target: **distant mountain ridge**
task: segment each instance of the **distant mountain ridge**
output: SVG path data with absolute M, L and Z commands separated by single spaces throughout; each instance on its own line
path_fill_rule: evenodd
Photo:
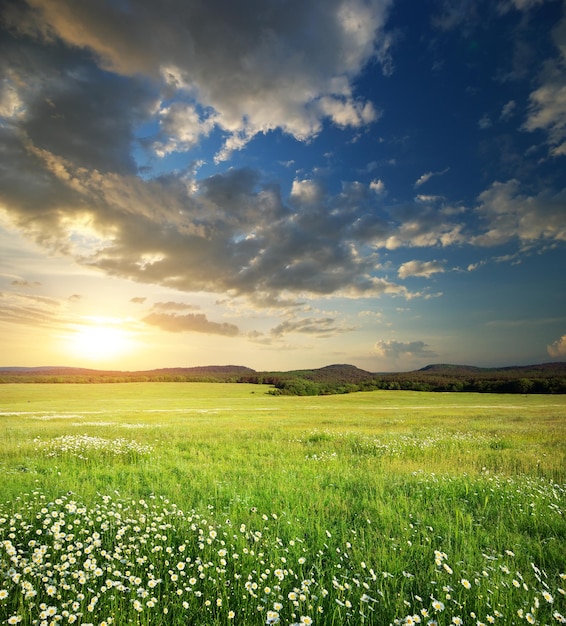
M 33 382 L 56 383 L 185 382 L 217 382 L 271 384 L 276 394 L 295 395 L 320 395 L 377 389 L 397 389 L 419 391 L 463 391 L 517 393 L 566 393 L 566 361 L 531 365 L 497 367 L 493 368 L 450 364 L 430 364 L 420 369 L 406 372 L 373 373 L 348 364 L 333 364 L 321 368 L 285 371 L 257 371 L 246 366 L 228 365 L 164 368 L 136 371 L 104 370 L 58 366 L 20 367 L 0 367 L 0 383 L 20 383 Z

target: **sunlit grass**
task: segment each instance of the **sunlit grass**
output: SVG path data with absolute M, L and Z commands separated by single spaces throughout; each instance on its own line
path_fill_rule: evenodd
M 0 564 L 0 622 L 46 625 L 62 623 L 169 624 L 367 624 L 484 624 L 560 623 L 565 615 L 566 491 L 566 397 L 374 392 L 335 397 L 297 398 L 267 396 L 261 385 L 151 384 L 104 385 L 5 385 L 0 388 Z

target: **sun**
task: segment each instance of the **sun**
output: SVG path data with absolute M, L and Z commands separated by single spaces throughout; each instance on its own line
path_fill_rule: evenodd
M 102 320 L 83 324 L 77 324 L 67 336 L 70 351 L 75 355 L 85 359 L 96 361 L 108 361 L 122 356 L 133 349 L 133 341 L 130 333 L 117 321 Z

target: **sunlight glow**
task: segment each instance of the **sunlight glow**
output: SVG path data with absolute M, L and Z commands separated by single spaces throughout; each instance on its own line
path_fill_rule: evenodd
M 99 361 L 112 359 L 122 356 L 134 348 L 135 343 L 130 332 L 122 327 L 122 322 L 118 320 L 94 319 L 85 324 L 76 325 L 71 333 L 66 337 L 69 343 L 69 351 L 82 358 Z

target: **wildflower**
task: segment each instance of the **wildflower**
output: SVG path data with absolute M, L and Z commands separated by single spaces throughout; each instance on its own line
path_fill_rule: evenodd
M 228 619 L 234 619 L 235 615 L 235 612 L 232 610 L 231 609 L 228 613 Z
M 452 623 L 456 626 L 461 626 L 463 623 L 463 621 L 461 617 L 457 616 L 453 616 L 452 619 Z
M 542 594 L 544 598 L 548 603 L 552 603 L 554 602 L 554 598 L 553 597 L 550 593 L 545 590 L 542 593 Z
M 437 611 L 443 611 L 445 607 L 443 603 L 441 601 L 434 599 L 433 598 L 432 607 Z
M 279 621 L 279 615 L 280 614 L 275 611 L 268 611 L 266 617 L 266 624 L 277 624 Z
M 7 623 L 11 625 L 19 623 L 22 619 L 21 616 L 17 615 L 12 615 L 7 621 Z
M 471 587 L 471 583 L 466 579 L 461 579 L 461 583 L 465 589 L 470 589 Z
M 536 620 L 535 621 L 535 617 L 531 614 L 533 613 L 527 613 L 526 615 L 526 619 L 530 624 L 534 624 Z
M 313 622 L 312 618 L 311 618 L 308 616 L 301 616 L 300 620 L 300 624 L 306 626 L 310 626 Z
M 2 600 L 8 597 L 8 591 L 5 589 L 1 589 L 0 592 L 0 600 Z

